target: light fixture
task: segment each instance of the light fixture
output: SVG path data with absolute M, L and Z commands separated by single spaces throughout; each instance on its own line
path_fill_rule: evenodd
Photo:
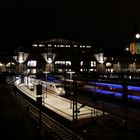
M 140 38 L 140 34 L 138 32 L 136 35 L 137 40 L 138 39 Z
M 47 62 L 50 64 L 51 64 L 53 60 L 51 59 L 53 58 L 48 58 Z

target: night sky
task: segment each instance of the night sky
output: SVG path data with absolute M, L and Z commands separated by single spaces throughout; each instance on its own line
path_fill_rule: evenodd
M 127 46 L 131 38 L 131 34 L 135 25 L 135 21 L 137 24 L 137 30 L 140 31 L 140 0 L 62 0 L 43 0 L 45 1 L 39 0 L 3 0 L 0 4 L 0 35 L 1 33 L 0 42 L 0 49 L 5 50 L 7 46 L 10 46 L 11 50 L 19 46 L 25 46 L 29 45 L 32 41 L 39 40 L 45 40 L 51 38 L 60 37 L 73 40 L 92 44 L 96 48 L 123 48 Z

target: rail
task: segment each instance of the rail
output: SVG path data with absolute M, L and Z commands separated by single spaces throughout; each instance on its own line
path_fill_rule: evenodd
M 76 136 L 76 134 L 69 129 L 64 126 L 58 122 L 56 121 L 48 115 L 43 112 L 41 112 L 41 126 L 48 132 L 56 139 L 65 140 L 75 140 L 80 139 L 78 140 L 82 139 L 78 136 Z M 18 93 L 17 92 L 16 97 L 19 102 L 25 109 L 29 111 L 30 116 L 36 120 L 37 122 L 39 119 L 39 109 L 32 104 L 23 97 L 22 96 L 22 95 Z M 13 89 L 12 92 L 14 92 Z

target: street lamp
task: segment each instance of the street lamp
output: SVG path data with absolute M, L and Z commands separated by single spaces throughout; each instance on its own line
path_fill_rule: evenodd
M 47 61 L 49 65 L 50 64 L 53 62 L 52 58 L 49 57 Z
M 138 33 L 134 36 L 138 39 L 140 38 L 140 34 Z
M 128 51 L 129 51 L 129 47 L 126 47 L 125 50 Z
M 70 80 L 72 80 L 72 74 L 76 73 L 73 71 L 68 71 L 70 72 L 66 72 L 70 74 Z

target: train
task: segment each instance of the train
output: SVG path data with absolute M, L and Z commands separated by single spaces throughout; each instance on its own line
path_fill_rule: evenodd
M 64 96 L 65 95 L 65 91 L 63 86 L 64 85 L 60 83 L 48 82 L 47 82 L 46 86 L 47 84 L 46 89 L 47 93 L 48 91 L 52 93 L 60 96 Z
M 60 96 L 64 96 L 65 94 L 65 90 L 63 84 L 59 83 L 61 82 L 47 81 L 47 82 L 42 80 L 33 78 L 33 80 L 32 78 L 32 84 L 31 84 L 28 86 L 32 87 L 30 86 L 33 84 L 35 88 L 35 85 L 40 84 L 42 85 L 42 89 L 46 91 L 46 93 L 49 92 L 56 95 Z
M 128 99 L 140 101 L 140 87 L 138 86 L 132 86 L 128 85 L 126 86 L 127 88 L 124 94 L 124 89 L 123 85 L 119 84 L 104 83 L 102 82 L 90 82 L 88 83 L 94 87 L 95 88 L 90 89 L 94 92 L 101 94 L 106 94 L 115 96 L 117 98 L 123 98 L 123 95 L 126 93 L 128 97 Z

